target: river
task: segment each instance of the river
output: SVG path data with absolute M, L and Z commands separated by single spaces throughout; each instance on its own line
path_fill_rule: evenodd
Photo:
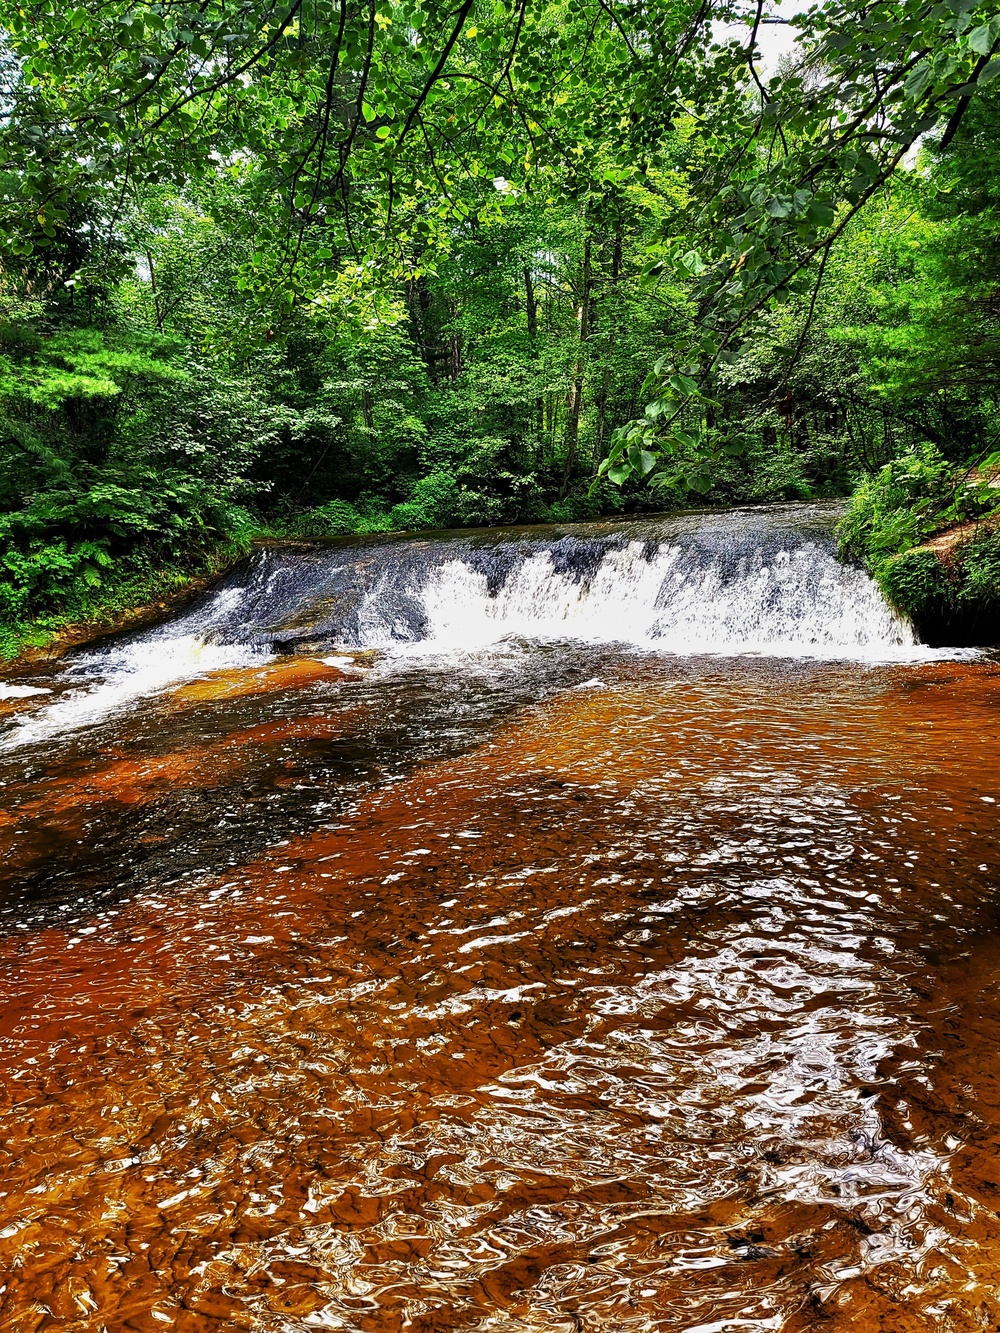
M 1000 950 L 998 872 L 1000 664 L 989 654 L 924 649 L 864 576 L 833 561 L 828 506 L 792 506 L 566 528 L 456 534 L 260 552 L 170 624 L 10 679 L 0 690 L 0 997 L 0 1326 L 9 1330 L 450 1332 L 976 1331 L 1000 1328 Z

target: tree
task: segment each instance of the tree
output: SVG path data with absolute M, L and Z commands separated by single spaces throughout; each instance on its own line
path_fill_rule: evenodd
M 714 429 L 715 394 L 720 368 L 737 355 L 757 316 L 794 293 L 808 292 L 812 311 L 834 246 L 847 227 L 888 182 L 923 135 L 942 128 L 941 147 L 949 146 L 973 101 L 999 73 L 1000 12 L 991 0 L 952 0 L 938 5 L 919 0 L 830 0 L 791 20 L 799 34 L 800 57 L 765 79 L 757 68 L 757 36 L 765 14 L 762 0 L 748 12 L 740 6 L 716 7 L 713 14 L 745 25 L 746 37 L 728 37 L 687 53 L 672 96 L 685 107 L 691 152 L 691 196 L 664 228 L 650 275 L 668 272 L 686 282 L 695 333 L 662 354 L 648 380 L 646 414 L 620 431 L 603 468 L 614 481 L 659 470 L 659 480 L 704 492 L 711 484 L 713 469 L 743 447 L 741 437 Z

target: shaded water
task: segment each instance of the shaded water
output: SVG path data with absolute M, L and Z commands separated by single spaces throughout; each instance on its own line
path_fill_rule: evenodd
M 789 567 L 829 573 L 806 514 L 798 547 L 786 536 L 793 514 L 745 560 L 705 560 L 701 586 L 733 587 L 726 624 L 679 617 L 676 596 L 651 595 L 708 655 L 667 653 L 647 628 L 628 647 L 596 627 L 559 641 L 554 608 L 579 605 L 542 581 L 546 607 L 513 596 L 537 550 L 494 556 L 494 588 L 468 594 L 474 651 L 454 652 L 457 596 L 434 613 L 433 588 L 475 566 L 446 543 L 420 582 L 391 574 L 418 612 L 387 658 L 351 656 L 365 636 L 330 624 L 330 591 L 285 571 L 290 595 L 273 625 L 230 591 L 226 617 L 209 601 L 190 615 L 216 627 L 208 667 L 231 651 L 227 671 L 144 678 L 156 639 L 28 683 L 53 693 L 11 698 L 3 779 L 0 1048 L 4 1063 L 0 1196 L 0 1323 L 5 1329 L 500 1330 L 977 1330 L 1000 1327 L 1000 934 L 997 929 L 1000 670 L 991 660 L 947 661 L 921 654 L 890 619 L 855 634 L 870 589 L 826 589 L 842 620 L 832 662 L 804 629 L 798 658 L 788 655 L 794 599 L 746 593 Z M 732 655 L 737 606 L 749 607 L 759 644 L 772 631 L 786 656 Z M 319 657 L 269 658 L 271 643 L 292 633 L 324 638 Z M 602 550 L 574 585 L 599 605 Z M 323 571 L 316 554 L 268 560 L 267 578 L 300 562 Z

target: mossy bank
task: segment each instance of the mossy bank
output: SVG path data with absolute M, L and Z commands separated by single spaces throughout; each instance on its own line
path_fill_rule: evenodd
M 1000 460 L 991 456 L 976 467 L 955 470 L 932 445 L 927 445 L 888 464 L 856 490 L 839 531 L 841 557 L 866 566 L 891 604 L 911 619 L 921 639 L 931 645 L 982 646 L 1000 643 Z
M 225 545 L 185 564 L 159 568 L 137 565 L 116 571 L 96 585 L 78 583 L 70 588 L 61 604 L 50 605 L 36 618 L 10 616 L 0 620 L 0 659 L 7 673 L 21 666 L 59 658 L 67 652 L 110 634 L 142 628 L 179 609 L 183 604 L 213 584 L 249 547 Z

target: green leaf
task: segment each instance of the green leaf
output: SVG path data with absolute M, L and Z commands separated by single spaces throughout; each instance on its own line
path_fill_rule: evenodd
M 628 461 L 641 478 L 647 476 L 656 465 L 656 455 L 650 451 L 642 448 L 637 445 L 632 445 L 628 451 Z
M 932 73 L 930 65 L 925 61 L 915 67 L 906 78 L 904 85 L 904 94 L 908 100 L 915 101 L 921 97 L 931 85 L 932 79 Z
M 828 227 L 832 225 L 835 219 L 835 210 L 830 204 L 814 200 L 809 206 L 806 215 L 808 221 L 812 224 L 819 227 Z
M 987 23 L 983 24 L 972 31 L 967 38 L 967 44 L 970 49 L 981 55 L 989 55 L 997 39 L 998 32 L 1000 32 L 1000 15 L 995 15 Z
M 685 482 L 689 489 L 698 494 L 705 494 L 711 489 L 713 482 L 711 476 L 707 471 L 700 470 L 689 474 L 685 477 Z

